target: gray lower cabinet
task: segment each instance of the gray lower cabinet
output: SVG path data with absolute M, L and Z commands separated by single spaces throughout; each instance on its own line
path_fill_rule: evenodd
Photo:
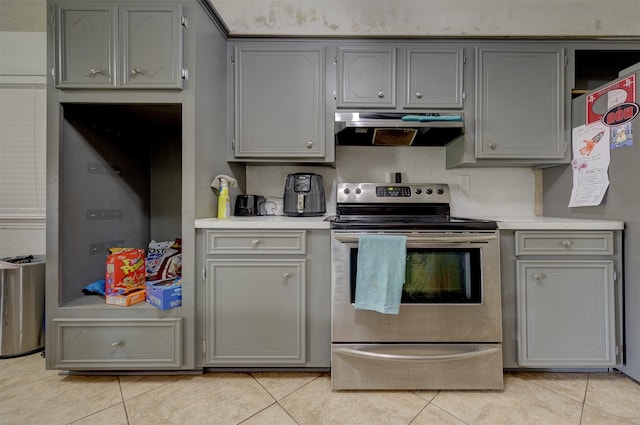
M 183 21 L 182 6 L 178 4 L 157 2 L 148 4 L 140 3 L 135 4 L 108 2 L 61 2 L 55 4 L 55 18 L 54 22 L 57 54 L 55 64 L 56 88 L 126 88 L 130 89 L 149 88 L 181 89 L 183 80 L 182 57 Z
M 52 343 L 47 350 L 47 357 L 51 357 L 52 367 L 62 369 L 100 370 L 135 369 L 155 369 L 180 368 L 183 364 L 183 318 L 166 318 L 164 319 L 54 319 L 50 329 L 52 333 Z
M 229 80 L 234 84 L 234 95 L 228 105 L 235 105 L 230 116 L 234 117 L 231 148 L 228 152 L 229 161 L 258 162 L 280 161 L 333 162 L 334 143 L 332 138 L 327 138 L 325 78 L 325 47 L 320 45 L 293 43 L 272 43 L 265 44 L 236 45 L 233 51 L 232 69 Z
M 265 367 L 328 368 L 330 355 L 330 330 L 329 231 L 282 229 L 269 230 L 249 229 L 200 230 L 198 237 L 205 251 L 203 258 L 203 282 L 199 297 L 201 316 L 201 332 L 203 336 L 203 367 Z
M 569 232 L 515 231 L 517 315 L 517 362 L 519 366 L 549 368 L 611 367 L 617 365 L 616 342 L 616 298 L 615 275 L 616 263 L 614 239 L 614 231 L 573 231 Z

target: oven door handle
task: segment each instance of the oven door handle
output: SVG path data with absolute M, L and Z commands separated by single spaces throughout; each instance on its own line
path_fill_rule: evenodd
M 416 361 L 420 362 L 439 361 L 453 361 L 496 354 L 500 349 L 492 347 L 482 349 L 459 353 L 431 355 L 413 355 L 391 354 L 370 352 L 347 348 L 335 348 L 333 351 L 334 353 L 356 358 L 373 360 L 396 361 Z
M 497 235 L 493 234 L 491 235 L 476 235 L 454 236 L 415 236 L 407 235 L 407 244 L 449 243 L 490 242 L 497 239 Z M 359 233 L 335 233 L 334 238 L 338 241 L 344 243 L 353 243 L 359 241 Z

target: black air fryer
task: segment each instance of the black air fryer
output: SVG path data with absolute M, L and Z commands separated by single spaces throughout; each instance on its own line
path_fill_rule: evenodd
M 286 179 L 283 204 L 284 214 L 288 216 L 321 216 L 325 214 L 326 210 L 325 197 L 322 176 L 312 173 L 297 173 L 293 174 L 289 174 Z

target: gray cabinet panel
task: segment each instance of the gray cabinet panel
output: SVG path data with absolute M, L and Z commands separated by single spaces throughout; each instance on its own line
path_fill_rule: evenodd
M 51 328 L 53 335 L 53 346 L 47 348 L 47 355 L 53 358 L 52 363 L 55 368 L 84 370 L 95 369 L 143 369 L 176 368 L 182 366 L 182 318 L 163 319 L 54 319 Z
M 206 231 L 207 241 L 207 254 L 306 254 L 306 231 L 290 230 L 265 231 L 255 230 L 245 230 L 229 231 Z
M 548 232 L 529 232 L 519 231 L 516 235 L 516 255 L 614 255 L 614 237 L 613 232 L 609 231 L 598 232 L 596 231 Z
M 518 363 L 524 366 L 549 367 L 604 367 L 616 365 L 615 342 L 615 331 L 614 270 L 613 261 L 583 261 L 519 260 L 517 264 L 518 273 L 517 294 L 519 317 L 518 332 L 519 336 Z
M 305 364 L 306 357 L 306 275 L 304 259 L 294 260 L 274 259 L 258 261 L 259 260 L 207 260 L 207 278 L 205 296 L 209 307 L 206 312 L 206 332 L 207 342 L 205 362 L 209 365 L 259 365 L 282 364 Z
M 95 3 L 71 4 L 61 3 L 55 6 L 57 24 L 55 36 L 58 49 L 56 59 L 57 70 L 56 75 L 56 86 L 70 88 L 74 87 L 91 88 L 115 88 L 116 84 L 115 62 L 116 58 L 117 32 L 117 6 L 112 3 Z
M 70 3 L 56 3 L 56 86 L 62 88 L 129 88 L 133 89 L 146 88 L 160 89 L 165 88 L 182 89 L 182 27 L 181 22 L 182 6 L 173 4 L 151 5 L 116 3 Z
M 325 157 L 326 148 L 325 131 L 325 52 L 323 46 L 302 46 L 295 44 L 267 46 L 235 46 L 235 100 L 234 159 L 253 160 L 288 158 L 301 158 L 321 160 Z
M 477 47 L 476 130 L 476 158 L 485 159 L 520 159 L 563 160 L 567 146 L 564 139 L 564 49 L 552 46 Z
M 337 100 L 337 107 L 382 107 L 395 108 L 396 104 L 396 49 L 392 47 L 368 48 L 353 48 L 343 47 L 338 49 L 338 66 L 339 96 Z
M 407 48 L 405 55 L 406 64 L 405 69 L 406 77 L 405 108 L 463 108 L 463 66 L 464 54 L 462 48 L 452 49 Z
M 121 5 L 120 10 L 121 44 L 121 86 L 127 88 L 142 88 L 150 86 L 154 88 L 182 88 L 181 66 L 182 62 L 182 45 L 181 6 L 137 6 Z

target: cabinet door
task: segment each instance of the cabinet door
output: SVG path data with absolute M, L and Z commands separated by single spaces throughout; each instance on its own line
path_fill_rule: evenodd
M 476 140 L 476 158 L 507 159 L 538 159 L 559 160 L 564 158 L 566 147 L 564 139 L 564 49 L 548 46 L 538 48 L 524 46 L 519 48 L 497 47 L 477 47 Z
M 405 59 L 406 63 L 406 73 L 405 108 L 463 108 L 463 63 L 464 59 L 463 48 L 442 50 L 438 49 L 406 49 Z
M 324 47 L 315 47 L 303 48 L 297 46 L 267 47 L 237 46 L 235 52 L 235 141 L 234 152 L 236 158 L 321 158 L 325 156 L 325 84 Z
M 120 86 L 124 88 L 182 88 L 182 39 L 181 6 L 131 6 L 123 4 L 120 8 L 120 71 L 121 75 Z
M 396 49 L 383 47 L 370 49 L 354 48 L 338 48 L 338 93 L 337 106 L 343 108 L 365 107 L 378 108 L 395 108 L 396 104 Z
M 117 10 L 115 4 L 99 3 L 81 3 L 71 4 L 61 3 L 56 5 L 56 86 L 60 88 L 71 88 L 75 87 L 92 88 L 115 88 L 116 83 L 115 66 L 115 61 L 117 37 Z
M 523 366 L 550 367 L 601 367 L 614 366 L 616 362 L 615 350 L 614 273 L 613 261 L 560 261 L 522 260 L 517 262 L 518 274 L 517 278 L 518 332 L 519 337 L 518 350 L 518 363 Z
M 205 316 L 206 348 L 206 365 L 293 365 L 306 363 L 306 343 L 305 260 L 272 259 L 268 261 L 262 260 L 207 260 L 207 274 L 205 294 L 207 307 Z

